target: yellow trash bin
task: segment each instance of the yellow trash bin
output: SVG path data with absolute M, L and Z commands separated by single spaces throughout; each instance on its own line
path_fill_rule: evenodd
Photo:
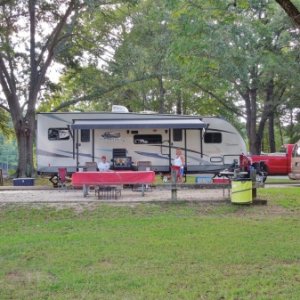
M 248 204 L 252 203 L 252 180 L 250 179 L 235 179 L 237 180 L 232 180 L 231 185 L 232 185 L 231 196 L 231 201 L 232 203 L 243 204 Z

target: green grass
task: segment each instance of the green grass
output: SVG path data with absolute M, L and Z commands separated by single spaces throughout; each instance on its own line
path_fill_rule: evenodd
M 100 205 L 93 210 L 85 210 L 80 213 L 68 209 L 60 210 L 44 207 L 40 209 L 20 206 L 8 206 L 0 208 L 0 299 L 7 299 L 300 299 L 300 231 L 298 189 L 259 189 L 259 198 L 269 199 L 268 205 L 239 206 L 228 204 L 191 204 L 185 203 L 156 205 L 152 204 L 141 204 L 133 207 Z
M 288 187 L 284 188 L 265 188 L 258 189 L 258 197 L 272 202 L 282 207 L 287 208 L 293 210 L 300 211 L 300 187 Z
M 285 178 L 279 178 L 275 176 L 276 177 L 272 176 L 268 176 L 266 182 L 268 184 L 276 184 L 283 183 L 283 184 L 287 183 L 296 184 L 294 183 L 299 183 L 299 181 L 292 180 L 287 177 Z

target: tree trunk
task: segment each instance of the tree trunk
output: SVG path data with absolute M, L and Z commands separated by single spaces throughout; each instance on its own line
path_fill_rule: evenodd
M 274 82 L 273 78 L 271 78 L 268 83 L 266 89 L 266 95 L 265 102 L 263 108 L 262 118 L 262 122 L 264 122 L 264 119 L 268 120 L 268 131 L 269 147 L 268 151 L 271 152 L 275 152 L 276 145 L 275 144 L 274 122 Z
M 165 112 L 164 109 L 164 97 L 165 91 L 163 85 L 163 80 L 161 75 L 159 78 L 158 76 L 159 92 L 159 113 L 163 114 Z
M 292 107 L 289 111 L 289 122 L 288 131 L 287 131 L 290 143 L 293 141 L 294 131 L 295 123 L 294 125 L 293 114 L 294 113 Z
M 178 90 L 176 93 L 177 98 L 176 101 L 176 114 L 181 115 L 182 113 L 182 101 L 181 92 Z
M 147 104 L 146 106 L 147 102 L 147 96 L 145 91 L 143 87 L 142 92 L 143 105 L 142 110 L 144 111 L 148 109 Z
M 34 115 L 28 118 L 23 118 L 16 124 L 15 128 L 18 147 L 18 152 L 19 158 L 18 162 L 17 173 L 16 172 L 17 177 L 32 177 L 34 173 L 33 162 L 33 143 L 35 131 L 34 129 L 35 119 L 34 121 Z
M 268 101 L 266 101 L 266 105 L 264 106 L 264 110 L 260 121 L 257 126 L 257 88 L 253 87 L 254 88 L 248 88 L 246 92 L 241 95 L 245 101 L 246 113 L 247 122 L 246 126 L 249 143 L 249 149 L 251 154 L 261 154 L 263 134 L 265 126 L 270 110 L 270 106 Z
M 246 132 L 249 143 L 249 149 L 252 154 L 251 149 L 250 141 L 252 140 L 251 137 L 251 115 L 250 100 L 249 93 L 241 93 L 241 95 L 243 98 L 245 102 L 246 120 Z
M 274 99 L 274 83 L 272 78 L 268 83 L 266 91 L 266 99 L 265 97 L 261 118 L 257 128 L 255 140 L 255 144 L 253 148 L 254 149 L 250 148 L 251 153 L 254 154 L 260 154 L 262 147 L 262 142 L 264 129 L 267 121 L 274 112 L 274 107 L 273 103 Z M 254 108 L 254 103 L 256 108 L 256 100 L 254 102 L 254 98 L 256 99 L 256 93 L 254 96 L 254 93 L 251 97 L 252 102 Z M 270 124 L 273 126 L 273 131 L 274 129 L 274 124 Z M 251 113 L 253 114 L 254 109 Z M 255 114 L 256 116 L 256 111 Z M 251 152 L 254 151 L 256 152 Z
M 253 154 L 260 154 L 261 148 L 261 137 L 257 132 L 256 122 L 257 120 L 257 90 L 258 89 L 254 88 L 249 90 L 250 110 L 251 111 L 246 114 L 250 117 L 248 117 L 248 123 L 250 119 L 249 130 L 249 140 L 250 152 Z
M 269 117 L 268 127 L 269 143 L 269 151 L 272 152 L 276 152 L 275 131 L 274 133 L 274 112 L 272 112 Z
M 256 112 L 254 115 L 252 108 L 253 104 L 251 104 L 250 93 L 249 89 L 246 94 L 243 95 L 244 101 L 245 99 L 246 109 L 246 121 L 247 119 L 246 127 L 247 135 L 249 143 L 249 150 L 251 154 L 257 154 L 256 145 Z
M 52 32 L 48 32 L 36 38 L 36 31 L 38 22 L 44 24 L 48 19 L 47 14 L 44 13 L 43 3 L 35 0 L 29 1 L 22 1 L 9 3 L 9 7 L 14 7 L 13 10 L 7 10 L 8 15 L 1 25 L 1 29 L 3 29 L 4 43 L 3 47 L 0 47 L 0 73 L 1 97 L 2 99 L 2 92 L 6 99 L 8 107 L 7 108 L 11 115 L 18 145 L 19 160 L 17 170 L 17 177 L 32 177 L 33 173 L 33 143 L 35 131 L 35 112 L 38 95 L 45 78 L 48 69 L 55 56 L 71 36 L 77 19 L 76 14 L 73 14 L 74 10 L 83 8 L 81 1 L 73 0 L 66 1 L 64 14 L 59 8 L 59 3 L 55 3 L 52 13 L 58 17 L 53 25 Z M 13 55 L 15 44 L 20 42 L 27 45 L 18 55 Z M 26 34 L 18 39 L 16 34 L 16 41 L 14 41 L 14 35 L 19 29 L 24 30 L 29 30 Z M 24 17 L 23 23 L 29 28 L 21 27 L 23 26 L 15 16 L 17 12 Z M 15 65 L 22 66 L 22 73 L 18 74 L 21 70 Z M 29 89 L 25 92 L 22 88 L 26 86 Z M 17 11 L 21 8 L 21 12 Z M 69 23 L 70 16 L 72 18 Z
M 278 121 L 278 125 L 280 137 L 280 142 L 282 146 L 284 143 L 284 141 L 282 129 L 280 118 L 279 118 L 277 114 Z
M 300 26 L 300 13 L 298 9 L 291 1 L 287 0 L 275 0 L 285 11 L 292 20 L 299 26 Z
M 256 136 L 256 146 L 257 152 L 254 154 L 260 154 L 262 149 L 262 143 L 264 130 L 268 117 L 268 112 L 267 110 L 263 112 L 261 119 L 258 125 Z

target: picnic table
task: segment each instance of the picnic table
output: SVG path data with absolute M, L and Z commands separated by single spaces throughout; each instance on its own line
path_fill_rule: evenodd
M 152 171 L 107 171 L 103 172 L 93 171 L 89 171 L 85 172 L 77 172 L 73 173 L 72 178 L 72 185 L 75 187 L 83 187 L 83 195 L 85 198 L 88 194 L 89 186 L 105 187 L 109 186 L 128 185 L 133 185 L 140 184 L 142 187 L 142 196 L 144 196 L 145 186 L 151 184 L 155 181 L 155 173 Z

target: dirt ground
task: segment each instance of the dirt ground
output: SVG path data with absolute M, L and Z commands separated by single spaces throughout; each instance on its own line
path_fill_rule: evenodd
M 134 191 L 128 188 L 122 189 L 121 196 L 116 199 L 99 199 L 95 194 L 94 190 L 90 190 L 88 195 L 85 198 L 81 189 L 77 190 L 71 189 L 41 189 L 43 188 L 35 189 L 4 189 L 0 190 L 0 203 L 40 203 L 47 202 L 51 203 L 60 202 L 66 203 L 77 202 L 116 202 L 120 203 L 125 202 L 158 202 L 171 200 L 171 190 L 156 188 L 147 189 L 143 197 L 141 190 Z M 229 199 L 229 191 L 221 189 L 207 190 L 201 190 L 183 189 L 177 191 L 177 200 L 196 201 L 224 201 Z
M 85 210 L 92 210 L 103 204 L 127 206 L 133 207 L 142 203 L 171 203 L 171 190 L 157 187 L 147 191 L 143 197 L 141 191 L 134 191 L 130 189 L 122 189 L 121 196 L 116 199 L 99 199 L 95 194 L 94 190 L 90 190 L 87 197 L 83 197 L 83 192 L 81 189 L 77 190 L 71 189 L 55 189 L 47 187 L 36 187 L 27 189 L 23 187 L 19 189 L 14 187 L 0 187 L 0 209 L 12 205 L 40 208 L 47 206 L 52 208 L 59 209 L 71 208 L 80 213 Z M 177 192 L 177 202 L 181 201 L 197 203 L 204 213 L 208 210 L 211 205 L 226 204 L 230 205 L 230 191 L 226 189 L 180 189 Z M 249 216 L 251 215 L 256 218 L 264 218 L 274 216 L 278 216 L 289 215 L 291 212 L 279 206 L 268 203 L 263 203 L 267 205 L 258 205 L 259 209 L 249 209 L 248 205 L 239 206 L 239 210 L 235 210 L 235 214 L 239 214 L 242 218 L 245 215 Z M 259 202 L 255 204 L 263 204 Z
M 94 190 L 90 190 L 88 195 L 84 198 L 82 189 L 77 190 L 71 189 L 32 188 L 24 189 L 8 188 L 0 189 L 0 207 L 1 207 L 11 204 L 33 204 L 37 205 L 44 204 L 53 207 L 61 208 L 66 207 L 73 207 L 77 209 L 82 209 L 85 207 L 92 207 L 104 203 L 118 205 L 135 205 L 139 203 L 144 203 L 148 202 L 152 203 L 169 202 L 172 200 L 171 190 L 156 187 L 156 188 L 147 189 L 143 197 L 141 190 L 133 191 L 132 189 L 126 188 L 121 190 L 121 196 L 116 199 L 98 199 L 98 198 Z M 191 189 L 181 189 L 177 191 L 177 201 L 194 201 L 208 203 L 214 202 L 221 203 L 229 200 L 230 197 L 228 189 L 199 190 Z

